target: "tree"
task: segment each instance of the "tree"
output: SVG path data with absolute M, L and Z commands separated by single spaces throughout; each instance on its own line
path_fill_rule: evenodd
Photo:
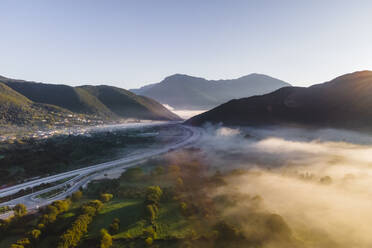
M 148 246 L 149 244 L 149 246 L 153 244 L 153 239 L 150 237 L 148 237 L 145 241 Z
M 51 204 L 47 206 L 45 213 L 42 218 L 42 224 L 48 224 L 53 223 L 56 219 L 58 215 L 68 210 L 71 204 L 71 200 L 70 199 L 67 199 L 63 200 L 59 200 L 55 201 Z M 38 228 L 41 229 L 43 228 Z
M 24 238 L 19 240 L 16 242 L 16 244 L 21 246 L 24 247 L 30 245 L 30 242 L 28 238 Z
M 17 244 L 13 244 L 9 247 L 12 248 L 24 248 L 24 246 L 22 245 Z
M 112 246 L 112 236 L 108 233 L 106 229 L 101 229 L 101 241 L 100 248 L 107 248 Z
M 101 196 L 100 196 L 102 201 L 105 202 L 106 202 L 110 201 L 113 197 L 113 195 L 112 194 L 104 193 L 105 194 L 101 194 Z
M 119 231 L 120 227 L 120 220 L 117 218 L 116 217 L 111 225 L 110 223 L 110 233 L 115 234 Z
M 84 214 L 93 215 L 95 215 L 97 211 L 94 207 L 85 205 L 84 207 L 83 205 L 81 209 Z
M 88 230 L 88 226 L 91 222 L 93 218 L 102 207 L 103 203 L 98 200 L 93 200 L 81 206 L 81 213 L 72 224 L 70 228 L 63 234 L 61 235 L 59 245 L 58 243 L 58 248 L 68 248 L 77 246 L 83 236 Z
M 160 201 L 161 197 L 163 193 L 160 187 L 158 186 L 150 186 L 147 188 L 146 195 L 146 202 L 150 204 L 154 204 L 158 205 Z
M 152 204 L 148 204 L 146 207 L 146 211 L 149 218 L 150 222 L 153 222 L 156 218 L 157 214 L 157 210 L 156 205 Z
M 53 205 L 49 205 L 48 207 L 47 205 L 47 214 L 43 216 L 43 222 L 46 223 L 52 223 L 56 220 L 57 216 L 59 213 L 58 209 L 54 206 Z
M 79 191 L 74 192 L 71 197 L 74 202 L 75 202 L 79 201 L 82 197 L 83 194 L 82 191 L 79 190 Z
M 33 239 L 36 240 L 40 237 L 41 233 L 41 231 L 37 229 L 33 229 L 30 233 Z
M 13 208 L 14 214 L 16 217 L 20 217 L 24 216 L 27 212 L 27 209 L 25 205 L 23 204 L 18 204 Z
M 53 202 L 52 205 L 53 206 L 57 208 L 58 212 L 59 213 L 60 213 L 64 212 L 68 210 L 71 204 L 71 201 L 68 199 L 64 200 L 58 200 Z
M 102 209 L 103 205 L 103 203 L 99 200 L 93 200 L 89 202 L 83 206 L 83 211 L 84 209 L 84 207 L 89 207 L 93 208 L 95 212 L 94 213 L 94 214 L 100 210 Z
M 37 226 L 38 229 L 41 230 L 46 226 L 42 223 L 39 223 Z
M 83 235 L 87 232 L 88 226 L 91 223 L 92 219 L 92 215 L 87 214 L 83 214 L 78 216 L 76 220 L 72 223 L 72 226 L 59 238 L 61 239 L 59 245 L 58 243 L 58 248 L 68 248 L 77 246 L 81 239 Z
M 154 238 L 154 237 L 156 234 L 153 226 L 151 225 L 143 229 L 143 237 L 150 237 Z
M 151 186 L 147 188 L 146 195 L 145 204 L 146 208 L 145 209 L 150 221 L 151 222 L 152 222 L 156 219 L 158 211 L 158 208 L 161 197 L 163 193 L 160 187 L 158 186 Z

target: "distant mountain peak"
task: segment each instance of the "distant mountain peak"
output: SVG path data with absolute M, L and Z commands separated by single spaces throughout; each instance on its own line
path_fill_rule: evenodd
M 252 74 L 245 75 L 238 78 L 238 80 L 247 79 L 256 79 L 260 78 L 271 79 L 275 80 L 276 79 L 265 74 L 257 73 L 250 73 Z
M 232 99 L 264 94 L 278 89 L 282 87 L 291 86 L 288 83 L 262 74 L 254 73 L 235 79 L 230 79 L 210 80 L 203 78 L 178 73 L 167 77 L 165 79 L 158 83 L 145 86 L 138 89 L 132 89 L 131 91 L 137 94 L 147 96 L 153 98 L 158 101 L 179 110 L 192 110 L 209 109 Z
M 187 79 L 185 80 L 190 79 L 200 79 L 205 80 L 204 78 L 192 76 L 185 74 L 177 73 L 166 77 L 163 81 L 178 80 Z
M 196 125 L 201 125 L 208 122 L 215 123 L 222 123 L 226 125 L 254 125 L 258 126 L 279 125 L 302 125 L 316 127 L 339 128 L 347 128 L 372 131 L 372 71 L 362 71 L 343 75 L 323 84 L 319 84 L 308 87 L 285 87 L 268 94 L 239 99 L 228 102 L 200 115 L 194 117 L 185 123 Z

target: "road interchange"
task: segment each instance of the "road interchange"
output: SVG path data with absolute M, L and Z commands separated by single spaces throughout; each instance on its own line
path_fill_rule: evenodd
M 184 134 L 181 139 L 173 143 L 165 145 L 164 147 L 134 154 L 112 161 L 86 167 L 34 180 L 3 189 L 0 190 L 0 197 L 2 197 L 16 193 L 20 190 L 36 186 L 41 184 L 54 182 L 68 178 L 72 178 L 60 184 L 10 200 L 10 201 L 1 203 L 0 206 L 13 206 L 20 203 L 25 205 L 30 212 L 43 206 L 47 205 L 56 200 L 63 199 L 70 195 L 81 187 L 87 184 L 98 176 L 104 174 L 106 171 L 119 168 L 124 169 L 135 166 L 153 157 L 161 155 L 173 150 L 182 148 L 197 142 L 201 136 L 202 132 L 199 128 L 178 124 L 182 129 Z M 45 198 L 37 197 L 42 194 L 53 190 L 57 190 L 64 187 L 66 189 L 57 194 L 49 198 Z M 4 214 L 0 215 L 2 219 L 9 217 L 13 213 L 9 212 Z

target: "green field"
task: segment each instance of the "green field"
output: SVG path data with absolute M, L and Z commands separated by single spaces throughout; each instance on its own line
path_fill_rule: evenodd
M 128 229 L 130 225 L 138 220 L 140 220 L 143 215 L 143 204 L 141 200 L 131 199 L 117 199 L 105 204 L 104 207 L 96 217 L 92 223 L 89 229 L 87 236 L 89 238 L 97 238 L 101 229 L 104 228 L 108 229 L 110 224 L 112 223 L 115 218 L 119 219 L 121 224 L 120 227 L 120 232 L 124 232 Z
M 127 169 L 118 179 L 103 179 L 91 182 L 77 197 L 72 197 L 64 201 L 69 203 L 66 209 L 57 202 L 33 215 L 26 215 L 11 222 L 11 228 L 0 224 L 0 248 L 7 247 L 11 244 L 22 242 L 21 238 L 27 238 L 31 239 L 31 244 L 23 247 L 28 248 L 38 247 L 42 248 L 57 247 L 61 242 L 67 239 L 76 239 L 76 247 L 87 248 L 100 247 L 104 237 L 108 238 L 112 243 L 110 247 L 126 248 L 135 247 L 147 247 L 151 248 L 166 247 L 201 247 L 205 248 L 240 247 L 268 248 L 267 244 L 274 242 L 283 247 L 305 247 L 304 239 L 294 234 L 281 216 L 262 210 L 262 199 L 258 196 L 243 195 L 232 190 L 217 197 L 213 196 L 215 190 L 226 185 L 226 179 L 243 173 L 245 171 L 222 174 L 221 172 L 207 173 L 202 165 L 193 161 L 188 164 L 174 165 L 172 161 L 168 163 L 161 159 L 156 159 L 137 167 Z M 40 237 L 35 239 L 30 235 L 30 231 L 40 228 L 42 233 Z M 239 206 L 244 210 L 234 217 L 234 209 Z M 51 213 L 58 210 L 57 217 L 49 223 Z M 48 220 L 45 227 L 38 227 L 44 220 Z M 233 216 L 227 216 L 225 212 L 231 212 Z M 102 233 L 102 229 L 107 230 Z

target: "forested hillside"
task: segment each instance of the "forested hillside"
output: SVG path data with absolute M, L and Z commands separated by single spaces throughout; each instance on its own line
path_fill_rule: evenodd
M 50 124 L 63 121 L 72 114 L 77 115 L 75 119 L 99 119 L 103 121 L 107 121 L 118 120 L 124 118 L 128 118 L 154 120 L 179 120 L 179 117 L 168 110 L 160 104 L 153 100 L 146 97 L 138 96 L 124 89 L 108 86 L 88 86 L 74 87 L 63 85 L 48 84 L 9 79 L 4 77 L 0 77 L 0 98 L 1 104 L 0 108 L 1 124 L 7 124 L 18 125 L 47 123 Z

